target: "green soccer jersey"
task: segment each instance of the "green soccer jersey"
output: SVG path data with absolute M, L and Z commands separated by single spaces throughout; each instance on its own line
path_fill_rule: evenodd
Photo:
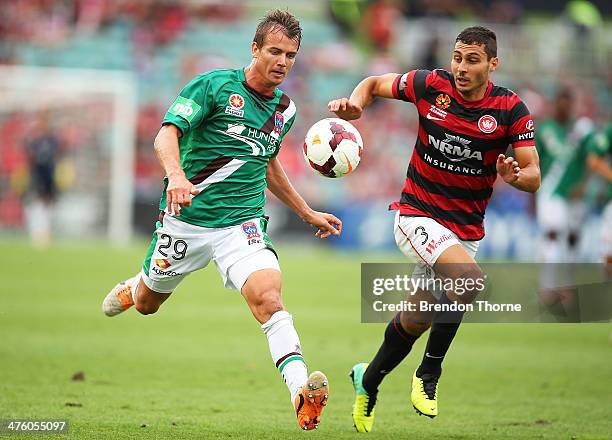
M 277 155 L 283 138 L 295 121 L 296 108 L 292 100 L 277 88 L 273 97 L 265 97 L 247 85 L 243 69 L 230 70 L 215 70 L 196 77 L 184 87 L 164 117 L 163 124 L 175 124 L 183 134 L 179 140 L 181 164 L 187 178 L 201 191 L 192 201 L 192 206 L 182 208 L 179 219 L 190 224 L 214 228 L 236 225 L 253 218 L 262 216 L 264 212 L 266 181 L 266 171 L 269 160 Z M 166 177 L 164 191 L 160 203 L 160 210 L 166 210 L 166 190 L 168 182 Z
M 590 137 L 589 141 L 587 144 L 587 152 L 590 154 L 594 154 L 609 161 L 612 160 L 612 122 L 602 131 Z M 605 182 L 606 188 L 605 197 L 605 201 L 612 200 L 612 184 L 608 182 Z
M 541 122 L 538 126 L 538 131 L 536 137 L 536 145 L 540 159 L 540 165 L 542 176 L 542 181 L 539 194 L 555 195 L 567 199 L 571 197 L 574 191 L 581 183 L 585 177 L 586 155 L 586 145 L 592 133 L 590 121 L 582 120 L 570 127 L 562 125 L 550 118 Z

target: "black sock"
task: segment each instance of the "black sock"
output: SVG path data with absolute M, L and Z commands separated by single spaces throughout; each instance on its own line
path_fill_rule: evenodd
M 407 333 L 402 327 L 400 321 L 400 312 L 390 322 L 386 329 L 383 342 L 374 358 L 370 363 L 363 377 L 363 385 L 365 390 L 371 395 L 377 393 L 378 387 L 386 375 L 390 372 L 407 356 L 418 337 Z
M 416 373 L 417 377 L 422 377 L 423 374 L 431 374 L 436 376 L 440 376 L 442 371 L 441 366 L 443 360 L 456 334 L 462 319 L 464 312 L 454 311 L 437 311 L 434 316 L 423 360 Z M 444 293 L 440 299 L 439 304 L 453 304 Z

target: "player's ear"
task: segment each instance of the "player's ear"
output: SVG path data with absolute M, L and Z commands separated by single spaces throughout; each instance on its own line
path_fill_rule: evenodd
M 492 57 L 490 61 L 489 60 L 490 72 L 491 72 L 495 71 L 497 67 L 499 62 L 499 58 L 497 57 Z
M 253 40 L 251 49 L 252 51 L 252 58 L 258 58 L 259 48 L 256 42 L 254 41 Z

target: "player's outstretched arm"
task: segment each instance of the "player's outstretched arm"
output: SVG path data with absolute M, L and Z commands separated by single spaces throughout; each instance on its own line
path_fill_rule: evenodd
M 192 196 L 197 195 L 200 191 L 194 188 L 194 186 L 186 177 L 180 162 L 179 137 L 180 131 L 175 125 L 169 124 L 163 126 L 158 133 L 154 142 L 155 151 L 159 161 L 168 178 L 167 197 L 167 206 L 168 212 L 172 215 L 179 216 L 181 207 L 191 205 Z
M 340 98 L 332 100 L 328 103 L 328 107 L 329 111 L 334 113 L 340 118 L 346 120 L 352 120 L 360 118 L 364 108 L 372 102 L 376 97 L 393 98 L 392 86 L 398 74 L 394 73 L 391 73 L 379 76 L 370 76 L 361 81 L 353 91 L 350 98 Z
M 608 161 L 594 153 L 590 153 L 587 157 L 587 164 L 590 170 L 598 174 L 612 184 L 612 168 L 608 162 Z
M 306 202 L 294 188 L 291 184 L 278 158 L 271 159 L 268 165 L 266 177 L 268 189 L 286 205 L 294 211 L 304 221 L 314 226 L 318 229 L 315 235 L 320 238 L 326 238 L 332 235 L 340 235 L 342 228 L 342 222 L 332 214 L 315 211 L 309 207 Z
M 514 149 L 516 158 L 511 157 L 507 157 L 503 154 L 499 154 L 496 164 L 497 171 L 504 181 L 509 184 L 522 191 L 529 192 L 535 192 L 540 188 L 541 179 L 538 154 L 535 147 L 523 147 Z

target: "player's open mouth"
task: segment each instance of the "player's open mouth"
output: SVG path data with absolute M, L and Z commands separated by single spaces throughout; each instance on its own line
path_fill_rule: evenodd
M 273 74 L 277 76 L 284 76 L 285 74 L 284 72 L 280 71 L 272 71 Z
M 456 78 L 456 83 L 463 86 L 469 83 L 469 80 L 464 78 Z

